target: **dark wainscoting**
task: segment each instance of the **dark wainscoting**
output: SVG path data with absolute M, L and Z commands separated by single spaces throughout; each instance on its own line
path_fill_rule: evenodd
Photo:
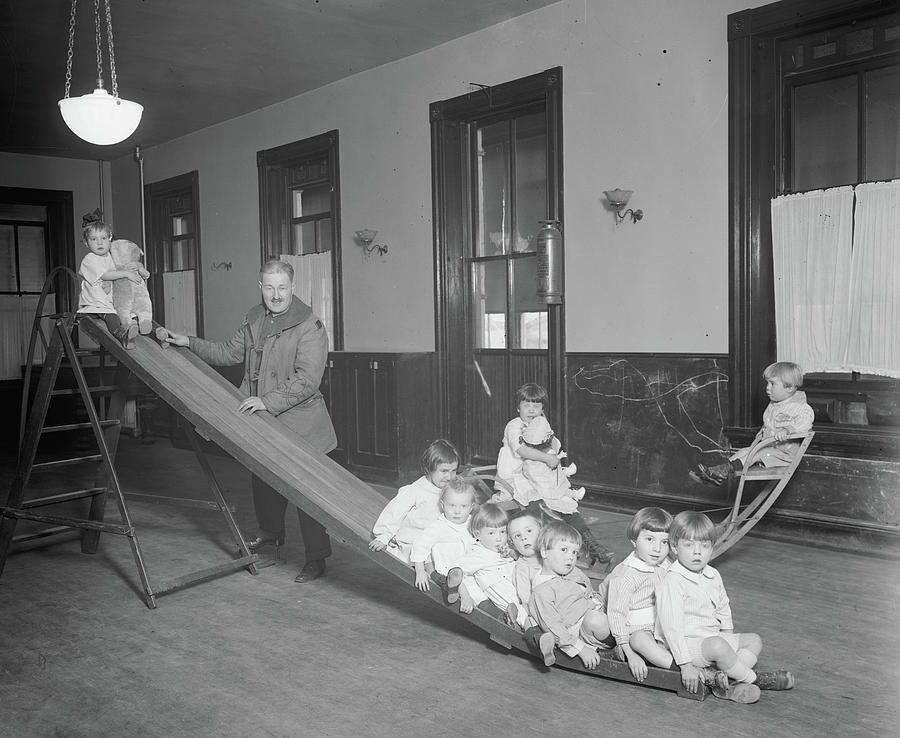
M 699 460 L 717 463 L 730 442 L 725 433 L 729 403 L 728 356 L 722 355 L 572 353 L 567 356 L 566 393 L 568 405 L 567 451 L 578 466 L 577 483 L 587 487 L 590 502 L 630 512 L 653 503 L 675 512 L 683 508 L 709 510 L 714 520 L 725 514 L 714 509 L 729 506 L 729 491 L 695 482 L 688 474 Z M 814 537 L 833 544 L 860 547 L 900 544 L 900 460 L 845 458 L 818 449 L 814 446 L 760 529 Z M 735 444 L 745 443 L 747 439 L 735 437 Z

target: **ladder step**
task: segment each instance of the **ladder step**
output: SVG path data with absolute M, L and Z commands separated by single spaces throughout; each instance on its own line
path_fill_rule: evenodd
M 59 536 L 66 534 L 77 536 L 81 535 L 68 526 L 53 526 L 55 527 L 45 528 L 14 536 L 12 540 L 12 545 L 21 545 L 55 536 Z
M 156 596 L 164 595 L 197 583 L 203 582 L 234 571 L 245 568 L 257 562 L 259 558 L 257 554 L 250 555 L 238 558 L 226 563 L 216 565 L 167 581 L 153 591 Z
M 99 385 L 87 388 L 91 394 L 97 394 L 114 392 L 120 389 L 119 385 Z M 56 389 L 51 391 L 51 396 L 64 396 L 79 395 L 81 391 L 77 388 L 73 388 L 69 389 Z
M 88 429 L 92 428 L 92 424 L 89 422 L 80 422 L 82 423 L 77 423 L 54 426 L 46 426 L 41 429 L 41 433 L 51 433 L 82 429 Z M 100 427 L 108 427 L 120 425 L 120 420 L 115 419 L 100 421 Z
M 84 463 L 90 461 L 102 461 L 102 454 L 94 454 L 80 457 L 69 458 L 46 462 L 34 463 L 32 467 L 33 470 L 51 469 L 59 467 Z
M 47 515 L 29 512 L 24 509 L 0 508 L 0 515 L 11 518 L 22 519 L 63 526 L 110 533 L 127 536 L 133 536 L 134 532 L 133 527 L 124 525 L 111 524 L 92 520 L 68 518 L 61 516 Z
M 92 497 L 108 492 L 106 487 L 91 488 L 61 493 L 54 495 L 26 500 L 21 503 L 21 509 L 27 509 Z

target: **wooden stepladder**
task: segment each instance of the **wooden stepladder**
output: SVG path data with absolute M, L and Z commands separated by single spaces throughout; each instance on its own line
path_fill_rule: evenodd
M 46 353 L 36 392 L 28 410 L 28 378 L 23 393 L 23 418 L 17 469 L 4 506 L 0 507 L 0 575 L 3 570 L 12 545 L 80 529 L 82 553 L 97 553 L 101 532 L 125 536 L 128 540 L 148 608 L 156 608 L 158 596 L 240 569 L 256 574 L 257 556 L 249 552 L 195 435 L 190 435 L 217 507 L 223 514 L 239 549 L 238 558 L 155 585 L 151 581 L 115 467 L 115 460 L 125 396 L 121 382 L 106 383 L 101 370 L 99 384 L 89 385 L 81 360 L 97 351 L 76 349 L 72 335 L 82 317 L 73 312 L 46 316 L 42 311 L 52 274 L 48 278 L 37 310 L 26 374 L 30 378 L 36 333 L 44 341 Z M 92 487 L 31 496 L 27 494 L 33 473 L 55 471 L 69 466 L 99 463 L 97 476 Z M 37 460 L 40 441 L 50 434 L 92 430 L 97 450 L 52 460 Z M 47 424 L 48 411 L 53 397 L 62 395 L 80 396 L 88 417 L 87 422 Z M 79 500 L 90 500 L 86 518 L 45 512 L 46 508 Z M 14 536 L 18 520 L 30 521 L 48 526 L 35 533 Z M 104 521 L 108 495 L 115 500 L 120 519 L 118 523 Z M 60 369 L 70 369 L 76 387 L 59 387 Z M 53 322 L 51 337 L 47 343 L 40 320 L 49 317 Z

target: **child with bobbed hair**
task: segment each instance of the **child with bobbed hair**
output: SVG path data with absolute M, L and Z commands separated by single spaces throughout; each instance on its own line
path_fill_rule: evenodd
M 676 515 L 669 530 L 669 545 L 676 559 L 656 589 L 657 617 L 656 636 L 667 646 L 681 672 L 682 681 L 689 692 L 696 692 L 703 677 L 702 668 L 713 667 L 725 673 L 730 681 L 727 686 L 717 685 L 711 688 L 715 696 L 741 703 L 753 703 L 759 699 L 760 689 L 781 690 L 793 688 L 794 678 L 790 671 L 753 672 L 763 643 L 757 633 L 735 633 L 729 599 L 719 572 L 708 564 L 717 536 L 715 525 L 704 513 L 688 511 Z
M 441 491 L 456 478 L 459 462 L 459 453 L 449 440 L 437 439 L 428 444 L 421 457 L 423 475 L 410 484 L 401 487 L 394 498 L 389 501 L 379 516 L 373 528 L 374 537 L 368 547 L 374 551 L 385 551 L 409 565 L 412 546 L 427 526 L 441 517 L 440 504 Z
M 672 517 L 668 512 L 658 507 L 645 507 L 638 511 L 629 522 L 626 534 L 634 549 L 604 580 L 599 587 L 599 594 L 605 601 L 609 628 L 616 642 L 615 655 L 627 661 L 630 671 L 637 681 L 642 682 L 648 675 L 647 661 L 658 667 L 669 668 L 672 664 L 672 655 L 655 639 L 654 632 L 656 620 L 655 590 L 669 568 L 669 533 Z
M 769 365 L 762 374 L 766 382 L 766 392 L 770 402 L 763 414 L 763 424 L 750 447 L 739 449 L 732 454 L 727 462 L 709 467 L 699 463 L 696 471 L 691 473 L 691 477 L 707 483 L 720 486 L 742 469 L 751 447 L 765 438 L 774 437 L 777 443 L 762 450 L 757 462 L 768 468 L 786 466 L 792 462 L 800 443 L 787 441 L 789 435 L 811 431 L 814 420 L 814 411 L 807 401 L 805 393 L 801 391 L 804 375 L 800 366 L 792 362 L 776 362 Z
M 570 525 L 554 520 L 543 525 L 536 542 L 542 564 L 541 572 L 534 578 L 531 598 L 528 604 L 529 612 L 544 632 L 538 643 L 546 665 L 555 663 L 554 646 L 558 646 L 570 658 L 579 657 L 587 668 L 592 669 L 600 664 L 599 648 L 610 648 L 613 644 L 602 602 L 592 588 L 590 579 L 575 565 L 582 542 L 580 533 Z
M 508 513 L 494 503 L 485 503 L 475 511 L 469 524 L 469 531 L 476 541 L 466 553 L 455 561 L 447 576 L 448 583 L 459 580 L 460 610 L 466 613 L 471 612 L 476 605 L 498 619 L 511 616 L 511 622 L 523 629 L 530 624 L 525 611 L 518 599 L 514 579 L 515 563 L 511 556 L 507 535 Z M 476 587 L 471 587 L 473 580 Z

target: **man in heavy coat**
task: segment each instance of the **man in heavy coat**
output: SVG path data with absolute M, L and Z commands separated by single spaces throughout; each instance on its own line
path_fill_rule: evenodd
M 239 412 L 250 414 L 259 411 L 269 412 L 316 450 L 326 453 L 336 448 L 336 435 L 319 387 L 327 359 L 328 339 L 322 322 L 305 303 L 293 296 L 294 270 L 290 264 L 276 259 L 264 264 L 259 275 L 262 303 L 251 308 L 235 333 L 228 341 L 214 342 L 191 336 L 169 333 L 168 342 L 180 346 L 185 346 L 209 364 L 223 366 L 244 363 L 244 375 L 241 390 L 248 396 L 238 407 Z M 284 520 L 287 500 L 255 475 L 252 479 L 253 498 L 259 531 L 248 542 L 248 547 L 254 551 L 265 545 L 283 543 L 285 529 Z M 301 531 L 305 547 L 306 563 L 294 581 L 302 583 L 316 579 L 324 573 L 326 558 L 331 555 L 330 539 L 322 525 L 298 508 Z

